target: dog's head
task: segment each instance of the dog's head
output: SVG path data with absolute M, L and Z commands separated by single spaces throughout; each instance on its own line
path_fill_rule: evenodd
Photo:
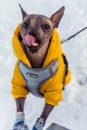
M 22 5 L 19 5 L 22 13 L 22 17 L 23 21 L 22 21 L 20 33 L 22 38 L 24 42 L 24 44 L 30 52 L 34 53 L 38 51 L 43 45 L 49 43 L 50 39 L 51 39 L 52 31 L 53 29 L 58 27 L 60 21 L 64 13 L 64 7 L 61 8 L 55 13 L 50 17 L 44 16 L 45 15 L 33 14 L 29 14 L 29 15 L 25 12 L 21 6 Z

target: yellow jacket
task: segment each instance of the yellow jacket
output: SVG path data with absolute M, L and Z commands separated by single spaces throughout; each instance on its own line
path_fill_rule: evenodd
M 64 72 L 64 62 L 62 56 L 62 52 L 63 54 L 60 42 L 60 39 L 58 34 L 55 28 L 52 33 L 52 38 L 48 51 L 46 58 L 44 62 L 43 67 L 47 66 L 50 62 L 57 58 L 58 60 L 58 70 L 54 76 L 43 83 L 42 84 L 40 90 L 40 92 L 44 95 L 45 101 L 45 102 L 54 106 L 57 105 L 60 100 L 62 100 L 62 90 L 64 85 L 68 83 L 69 82 L 71 78 L 70 71 L 68 71 L 68 73 L 66 77 L 65 84 L 63 85 L 62 80 L 63 82 Z M 12 82 L 11 80 L 12 84 L 12 93 L 15 99 L 16 98 L 22 97 L 26 98 L 26 96 L 29 92 L 26 87 L 26 82 L 21 74 L 19 70 L 18 64 L 19 60 L 20 60 L 30 67 L 31 67 L 31 65 L 28 60 L 25 54 L 18 38 L 18 36 L 20 32 L 20 26 L 19 24 L 15 31 L 13 37 L 12 43 L 14 52 L 17 58 L 17 63 L 16 63 L 13 75 Z

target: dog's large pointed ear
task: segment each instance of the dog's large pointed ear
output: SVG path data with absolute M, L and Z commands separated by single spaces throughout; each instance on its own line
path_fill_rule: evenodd
M 24 10 L 20 4 L 19 3 L 20 10 L 21 8 L 22 17 L 23 19 L 28 15 Z
M 61 8 L 55 13 L 50 17 L 51 22 L 52 20 L 53 28 L 57 28 L 64 13 L 65 7 L 64 6 Z

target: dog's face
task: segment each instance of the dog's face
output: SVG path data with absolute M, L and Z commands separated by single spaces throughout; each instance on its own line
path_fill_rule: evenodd
M 32 53 L 37 52 L 43 45 L 44 44 L 48 43 L 51 37 L 52 30 L 53 28 L 52 23 L 49 18 L 46 17 L 46 16 L 31 14 L 33 15 L 28 15 L 28 16 L 24 18 L 23 23 L 21 25 L 21 35 L 24 40 L 25 44 L 26 46 L 27 44 L 27 46 Z
M 43 15 L 39 15 L 33 14 L 28 15 L 22 8 L 21 6 L 20 6 L 22 14 L 23 20 L 21 26 L 21 31 L 20 29 L 21 36 L 24 42 L 24 44 L 28 51 L 32 53 L 36 53 L 44 44 L 48 44 L 50 41 L 52 34 L 52 30 L 56 27 L 58 27 L 58 25 L 64 13 L 64 7 L 63 7 L 54 14 L 49 18 Z

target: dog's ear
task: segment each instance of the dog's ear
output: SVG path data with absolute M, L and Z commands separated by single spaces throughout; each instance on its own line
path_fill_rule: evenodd
M 52 20 L 53 28 L 57 28 L 62 17 L 64 13 L 65 7 L 64 6 L 61 8 L 55 13 L 50 17 L 51 22 Z
M 20 4 L 19 3 L 20 10 L 21 8 L 22 17 L 23 19 L 28 15 L 24 10 Z

